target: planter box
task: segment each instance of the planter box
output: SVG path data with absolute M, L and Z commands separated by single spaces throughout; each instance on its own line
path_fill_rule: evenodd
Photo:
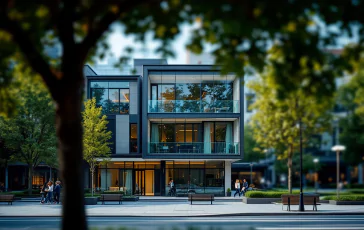
M 331 200 L 330 199 L 329 204 L 336 205 L 364 205 L 364 201 L 341 201 Z
M 329 202 L 329 200 L 321 200 L 317 203 L 323 203 L 328 204 Z
M 226 192 L 226 196 L 229 197 L 231 197 L 231 192 Z
M 281 201 L 281 198 L 251 198 L 243 197 L 243 200 L 242 198 L 243 203 L 250 204 L 272 204 L 270 203 Z
M 96 205 L 99 199 L 98 197 L 87 197 L 83 198 L 85 199 L 85 205 Z
M 123 201 L 138 201 L 139 199 L 139 197 L 123 197 Z

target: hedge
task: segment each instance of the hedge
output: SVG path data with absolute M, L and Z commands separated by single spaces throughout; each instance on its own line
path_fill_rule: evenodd
M 345 201 L 364 201 L 364 195 L 345 195 L 339 196 L 339 199 L 336 198 L 338 197 L 333 195 L 331 196 L 326 196 L 321 198 L 321 200 L 328 200 Z
M 123 194 L 126 192 L 122 191 L 112 191 L 106 190 L 101 193 L 103 194 Z
M 364 201 L 364 195 L 343 195 L 341 196 L 340 194 L 339 199 L 337 199 L 337 196 L 325 196 L 319 199 L 324 200 L 329 200 L 346 201 Z
M 283 191 L 248 191 L 245 195 L 246 197 L 251 198 L 281 198 L 281 195 L 285 194 L 289 194 L 289 192 L 287 191 L 281 190 Z M 299 194 L 299 192 L 298 190 L 294 190 L 293 192 L 292 190 L 292 194 Z
M 352 194 L 364 194 L 364 189 L 349 189 L 349 192 Z

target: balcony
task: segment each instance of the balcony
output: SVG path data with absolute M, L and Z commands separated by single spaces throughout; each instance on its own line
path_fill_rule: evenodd
M 151 113 L 239 113 L 240 109 L 239 108 L 239 100 L 218 100 L 209 102 L 202 100 L 148 100 L 148 112 Z
M 184 143 L 178 142 L 148 142 L 148 154 L 171 154 L 202 155 L 200 154 L 206 155 L 210 154 L 229 155 L 239 155 L 239 142 L 192 142 L 188 143 L 182 142 Z

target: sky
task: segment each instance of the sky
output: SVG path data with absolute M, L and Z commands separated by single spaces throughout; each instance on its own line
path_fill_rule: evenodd
M 112 28 L 113 31 L 108 38 L 108 42 L 113 56 L 117 58 L 123 54 L 123 49 L 128 46 L 134 46 L 135 50 L 132 56 L 134 58 L 160 58 L 160 55 L 155 54 L 154 51 L 158 44 L 157 42 L 152 40 L 151 34 L 147 34 L 147 39 L 146 44 L 136 43 L 133 36 L 126 36 L 123 31 L 122 27 L 118 25 L 113 25 Z M 194 28 L 190 25 L 185 24 L 180 27 L 181 33 L 177 36 L 172 45 L 175 53 L 175 58 L 171 58 L 167 59 L 168 64 L 186 64 L 187 56 L 187 51 L 185 47 L 189 39 L 189 30 Z M 101 60 L 98 64 L 106 64 L 106 60 Z
M 131 58 L 160 58 L 160 55 L 154 53 L 158 43 L 152 39 L 152 35 L 150 34 L 147 35 L 147 39 L 146 44 L 136 43 L 133 36 L 126 36 L 121 25 L 113 24 L 111 28 L 113 32 L 108 36 L 108 42 L 110 46 L 110 51 L 114 57 L 119 58 L 123 53 L 123 49 L 128 46 L 133 46 L 135 50 Z M 185 24 L 180 26 L 181 31 L 177 36 L 172 45 L 175 53 L 175 58 L 171 58 L 167 59 L 168 64 L 187 64 L 187 51 L 185 47 L 190 37 L 190 30 L 194 29 L 198 25 L 197 23 L 193 25 Z M 354 27 L 354 38 L 349 39 L 347 35 L 343 35 L 339 40 L 339 47 L 331 47 L 334 48 L 340 48 L 349 43 L 354 42 L 358 40 L 357 33 L 358 33 L 357 28 Z M 103 60 L 99 60 L 98 64 L 107 64 L 107 59 Z M 335 27 L 331 27 L 331 29 L 335 29 Z

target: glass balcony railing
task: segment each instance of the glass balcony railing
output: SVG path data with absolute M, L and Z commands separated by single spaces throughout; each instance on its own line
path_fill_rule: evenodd
M 201 100 L 148 100 L 148 112 L 151 113 L 239 113 L 240 111 L 239 104 L 239 100 L 221 100 L 209 102 Z
M 217 154 L 238 155 L 239 153 L 239 142 L 192 142 L 188 143 L 182 142 L 184 143 L 178 142 L 148 142 L 148 153 L 153 154 Z

